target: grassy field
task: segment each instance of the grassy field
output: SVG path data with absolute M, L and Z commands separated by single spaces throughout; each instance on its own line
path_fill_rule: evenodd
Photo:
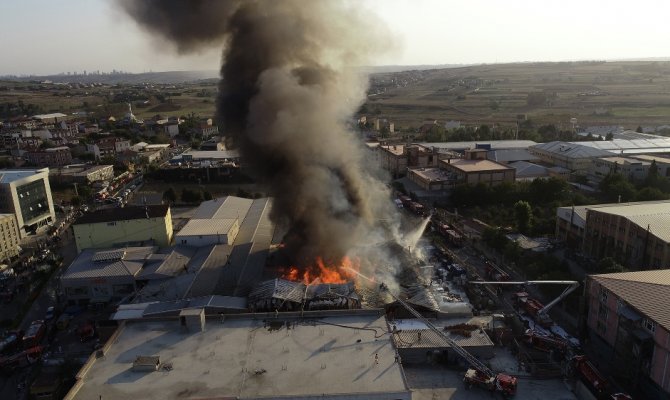
M 553 123 L 567 129 L 570 125 L 570 118 L 575 117 L 580 125 L 619 124 L 633 129 L 639 125 L 658 125 L 670 123 L 670 62 L 584 62 L 580 63 L 539 63 L 486 65 L 423 71 L 394 73 L 373 75 L 371 94 L 366 103 L 367 115 L 389 118 L 396 123 L 396 127 L 417 127 L 425 120 L 456 120 L 468 123 L 489 123 L 515 124 L 517 114 L 524 114 L 538 124 Z M 529 94 L 544 93 L 547 101 L 529 102 Z

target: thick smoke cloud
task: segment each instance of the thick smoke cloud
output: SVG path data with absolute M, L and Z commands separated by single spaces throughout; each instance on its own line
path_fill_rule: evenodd
M 363 168 L 361 147 L 346 124 L 364 99 L 367 79 L 351 67 L 366 63 L 367 58 L 386 46 L 386 37 L 378 31 L 381 24 L 370 15 L 361 15 L 357 4 L 332 1 L 298 1 L 132 0 L 120 2 L 125 11 L 145 29 L 173 43 L 180 52 L 196 51 L 204 46 L 221 45 L 223 50 L 218 106 L 218 114 L 227 136 L 241 151 L 245 165 L 249 166 L 259 181 L 268 184 L 274 202 L 271 216 L 274 222 L 289 228 L 287 247 L 293 250 L 298 264 L 309 264 L 318 256 L 335 262 L 345 255 L 377 225 L 388 198 L 385 188 Z

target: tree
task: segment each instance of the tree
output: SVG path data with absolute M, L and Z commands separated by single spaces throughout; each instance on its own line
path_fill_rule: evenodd
M 204 191 L 203 194 L 203 199 L 207 201 L 214 199 L 211 193 L 207 191 Z
M 614 133 L 611 132 L 607 133 L 605 140 L 608 141 L 612 141 L 614 139 L 613 134 Z
M 529 232 L 532 225 L 532 210 L 530 205 L 528 202 L 519 200 L 514 205 L 514 212 L 518 231 L 525 234 Z
M 597 267 L 597 271 L 601 273 L 609 273 L 626 272 L 626 268 L 620 264 L 616 262 L 615 258 L 609 257 L 605 257 L 598 262 Z
M 643 133 L 643 128 L 640 126 L 638 126 L 636 130 L 637 133 Z
M 200 191 L 196 191 L 185 188 L 183 188 L 181 196 L 181 200 L 186 203 L 194 203 L 202 201 L 202 196 Z
M 81 205 L 82 201 L 80 197 L 75 195 L 76 196 L 72 196 L 70 200 L 70 204 L 75 207 L 77 207 Z
M 163 194 L 163 200 L 168 201 L 166 202 L 172 203 L 176 202 L 177 198 L 177 195 L 173 187 L 169 187 Z

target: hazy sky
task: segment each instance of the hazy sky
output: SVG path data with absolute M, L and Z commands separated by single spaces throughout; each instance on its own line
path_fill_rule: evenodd
M 670 0 L 609 1 L 591 0 L 572 1 L 532 0 L 365 0 L 365 6 L 382 17 L 397 36 L 400 46 L 386 57 L 377 59 L 376 64 L 440 64 L 609 59 L 660 57 L 670 57 L 670 24 L 666 22 L 670 11 Z M 178 57 L 169 46 L 158 42 L 139 30 L 134 23 L 117 11 L 110 0 L 0 0 L 0 74 L 38 74 L 71 71 L 110 71 L 114 69 L 134 72 L 196 69 L 201 70 L 217 70 L 221 50 L 215 48 L 203 54 Z

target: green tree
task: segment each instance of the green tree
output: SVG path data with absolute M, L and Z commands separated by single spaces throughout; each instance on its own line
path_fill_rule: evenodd
M 518 231 L 525 234 L 529 232 L 531 228 L 532 224 L 532 216 L 533 216 L 531 207 L 529 203 L 525 201 L 519 200 L 514 205 L 514 211 L 516 223 Z
M 203 199 L 207 201 L 214 199 L 211 193 L 207 191 L 204 191 L 203 194 Z
M 194 203 L 202 201 L 202 196 L 200 191 L 196 191 L 185 188 L 182 191 L 181 196 L 181 200 L 186 203 Z
M 72 196 L 70 200 L 70 204 L 75 207 L 77 207 L 81 205 L 82 201 L 80 197 L 75 195 L 76 196 Z
M 613 134 L 614 133 L 611 132 L 607 133 L 605 140 L 608 141 L 612 141 L 614 139 Z
M 643 128 L 640 126 L 639 125 L 636 129 L 636 132 L 639 133 L 643 133 Z
M 597 267 L 597 271 L 601 273 L 609 273 L 626 272 L 626 268 L 621 265 L 622 264 L 617 263 L 615 259 L 611 257 L 605 257 L 598 262 Z
M 173 187 L 169 187 L 163 194 L 163 200 L 168 201 L 166 202 L 172 203 L 176 202 L 177 198 L 177 196 L 176 192 Z

